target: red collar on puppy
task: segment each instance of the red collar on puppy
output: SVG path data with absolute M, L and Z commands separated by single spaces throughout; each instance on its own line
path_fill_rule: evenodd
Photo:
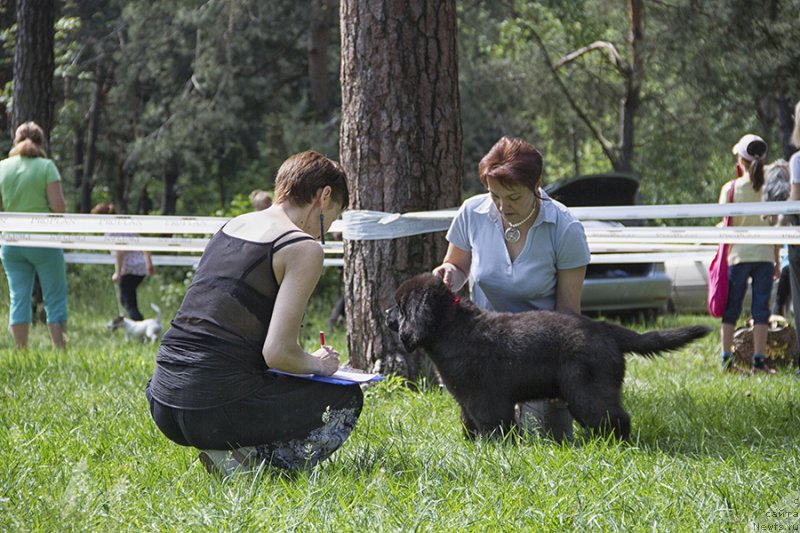
M 451 290 L 450 290 L 448 286 L 448 289 L 453 297 L 454 298 L 453 305 L 454 308 L 457 307 L 460 301 L 460 298 Z

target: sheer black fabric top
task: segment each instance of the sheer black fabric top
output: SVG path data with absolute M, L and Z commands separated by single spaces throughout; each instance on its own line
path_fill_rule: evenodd
M 181 306 L 169 329 L 163 337 L 156 359 L 156 366 L 150 386 L 153 397 L 164 405 L 185 409 L 202 409 L 218 407 L 250 395 L 263 386 L 267 367 L 262 355 L 262 348 L 267 333 L 279 287 L 272 268 L 272 255 L 280 249 L 295 242 L 313 239 L 298 230 L 289 231 L 266 243 L 243 240 L 219 230 L 208 243 L 197 269 L 195 276 L 186 293 Z

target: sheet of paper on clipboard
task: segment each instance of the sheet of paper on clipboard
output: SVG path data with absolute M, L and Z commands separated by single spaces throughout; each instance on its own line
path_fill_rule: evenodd
M 326 383 L 344 385 L 361 384 L 375 382 L 385 379 L 385 376 L 345 368 L 338 370 L 330 376 L 323 376 L 312 374 L 295 374 L 269 368 L 268 372 L 276 374 Z

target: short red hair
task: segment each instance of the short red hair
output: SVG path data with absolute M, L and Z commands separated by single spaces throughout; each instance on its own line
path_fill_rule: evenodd
M 521 139 L 504 136 L 499 140 L 481 160 L 479 164 L 479 178 L 484 187 L 488 188 L 488 179 L 492 178 L 505 187 L 516 185 L 522 185 L 528 188 L 536 194 L 540 186 L 543 167 L 543 159 L 541 153 L 531 144 Z

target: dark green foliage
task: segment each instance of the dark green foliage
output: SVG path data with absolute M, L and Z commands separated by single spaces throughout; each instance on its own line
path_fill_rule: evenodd
M 338 158 L 338 17 L 330 16 L 329 68 L 335 112 L 320 117 L 311 104 L 308 57 L 311 11 L 307 3 L 279 0 L 260 1 L 142 0 L 66 0 L 57 4 L 56 43 L 56 118 L 51 151 L 66 181 L 66 193 L 74 211 L 89 202 L 114 201 L 122 211 L 207 214 L 226 209 L 232 199 L 257 187 L 268 189 L 278 166 L 288 154 L 311 147 Z M 778 100 L 793 106 L 800 97 L 800 23 L 800 0 L 771 0 L 766 3 L 680 0 L 645 4 L 641 103 L 637 111 L 633 168 L 643 175 L 642 190 L 644 203 L 713 202 L 733 169 L 729 148 L 742 133 L 751 130 L 767 138 L 773 159 L 786 154 L 786 125 L 778 125 Z M 522 136 L 541 148 L 545 156 L 545 181 L 609 170 L 612 165 L 553 79 L 531 33 L 540 34 L 553 61 L 597 40 L 613 44 L 623 60 L 630 62 L 625 4 L 613 0 L 527 2 L 459 2 L 460 91 L 464 138 L 464 188 L 467 195 L 482 190 L 477 178 L 477 161 L 502 134 Z M 602 52 L 591 52 L 559 70 L 577 103 L 606 138 L 617 146 L 623 81 Z M 14 40 L 14 5 L 0 5 L 0 74 L 8 71 Z M 1 138 L 0 151 L 10 147 L 10 139 Z M 3 104 L 11 93 L 7 85 Z

